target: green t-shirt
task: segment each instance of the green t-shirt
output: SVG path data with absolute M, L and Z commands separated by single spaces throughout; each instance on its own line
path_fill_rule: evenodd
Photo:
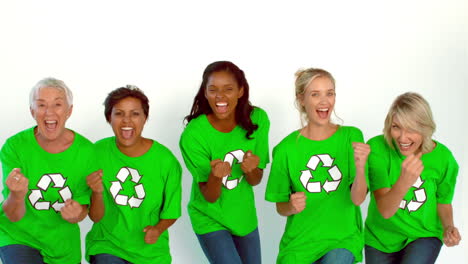
M 265 199 L 272 202 L 289 202 L 291 193 L 302 192 L 306 194 L 306 207 L 302 212 L 288 216 L 285 230 L 281 241 L 277 263 L 286 264 L 290 263 L 299 264 L 314 262 L 333 249 L 342 248 L 350 250 L 355 257 L 356 261 L 361 261 L 363 245 L 362 219 L 359 206 L 355 206 L 351 199 L 350 187 L 354 180 L 356 172 L 353 153 L 352 142 L 363 142 L 363 136 L 361 131 L 354 127 L 340 126 L 334 134 L 327 139 L 319 141 L 311 140 L 301 135 L 299 131 L 295 131 L 282 140 L 273 150 L 273 160 L 266 190 Z
M 147 244 L 144 240 L 145 234 L 142 230 L 149 225 L 155 225 L 162 219 L 177 219 L 181 214 L 181 166 L 169 149 L 155 141 L 149 150 L 144 155 L 137 157 L 128 157 L 117 148 L 115 136 L 98 141 L 95 145 L 100 167 L 103 171 L 105 215 L 98 223 L 94 223 L 86 238 L 86 255 L 88 260 L 90 255 L 105 253 L 114 255 L 136 264 L 165 263 L 171 263 L 171 259 L 169 247 L 169 235 L 167 230 L 162 233 L 155 244 Z
M 71 146 L 63 152 L 54 154 L 46 152 L 38 143 L 34 136 L 34 128 L 30 128 L 15 135 L 7 140 L 2 148 L 0 156 L 2 162 L 3 180 L 3 196 L 5 200 L 10 193 L 5 183 L 7 177 L 13 168 L 20 168 L 22 173 L 29 181 L 29 190 L 25 198 L 25 207 L 26 211 L 24 216 L 19 222 L 11 222 L 6 216 L 3 210 L 0 211 L 0 246 L 16 244 L 26 245 L 39 250 L 45 262 L 50 264 L 79 263 L 81 259 L 80 232 L 78 224 L 72 224 L 64 220 L 59 211 L 63 204 L 64 200 L 71 198 L 81 204 L 89 204 L 90 191 L 86 183 L 86 178 L 96 167 L 94 163 L 94 152 L 93 143 L 74 131 L 75 138 Z
M 192 190 L 188 210 L 193 228 L 196 234 L 204 234 L 220 230 L 229 230 L 233 235 L 244 236 L 255 230 L 258 224 L 254 200 L 254 195 L 252 187 L 244 178 L 240 163 L 243 159 L 244 153 L 250 150 L 260 158 L 259 168 L 264 169 L 269 161 L 268 137 L 269 125 L 269 120 L 266 113 L 262 109 L 255 107 L 251 115 L 252 122 L 258 125 L 258 129 L 253 133 L 250 140 L 246 138 L 246 131 L 237 125 L 229 134 L 221 132 L 212 127 L 205 114 L 190 121 L 181 136 L 180 147 L 186 165 L 193 177 Z M 221 194 L 217 201 L 213 203 L 206 201 L 199 188 L 199 182 L 207 182 L 211 170 L 210 161 L 220 159 L 231 163 L 233 173 L 223 179 Z
M 384 219 L 378 210 L 373 191 L 383 188 L 391 188 L 397 181 L 401 173 L 401 166 L 405 157 L 399 151 L 397 147 L 391 148 L 382 135 L 370 139 L 368 143 L 371 147 L 371 152 L 369 156 L 369 182 L 371 197 L 365 228 L 365 243 L 381 251 L 389 253 L 399 251 L 416 239 L 424 237 L 437 237 L 442 240 L 443 236 L 443 228 L 437 213 L 437 204 L 450 204 L 452 200 L 458 171 L 458 165 L 449 149 L 435 140 L 436 146 L 431 152 L 421 155 L 424 169 L 420 177 L 408 191 L 395 214 L 388 219 Z

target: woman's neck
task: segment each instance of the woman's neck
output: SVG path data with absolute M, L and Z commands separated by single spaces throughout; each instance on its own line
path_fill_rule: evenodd
M 236 127 L 237 123 L 234 114 L 232 117 L 225 119 L 219 119 L 212 113 L 207 115 L 207 118 L 210 124 L 217 130 L 224 133 L 228 133 L 230 132 Z
M 63 152 L 69 148 L 73 143 L 75 136 L 75 134 L 71 131 L 67 129 L 57 138 L 53 140 L 49 140 L 41 135 L 41 134 L 37 132 L 37 128 L 35 128 L 34 133 L 34 135 L 39 145 L 47 152 L 54 154 Z
M 338 127 L 338 125 L 331 123 L 329 123 L 325 125 L 319 125 L 311 123 L 308 124 L 308 125 L 303 128 L 302 128 L 300 133 L 307 138 L 308 138 L 312 140 L 319 141 L 324 140 L 330 137 L 337 131 Z
M 147 152 L 148 152 L 152 145 L 152 140 L 151 140 L 141 137 L 135 144 L 128 146 L 122 145 L 117 142 L 116 143 L 118 149 L 125 155 L 129 157 L 138 157 L 143 155 Z

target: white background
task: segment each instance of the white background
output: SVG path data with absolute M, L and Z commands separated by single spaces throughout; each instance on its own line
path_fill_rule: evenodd
M 75 93 L 74 112 L 66 125 L 94 141 L 113 134 L 104 120 L 102 103 L 108 92 L 129 83 L 139 86 L 150 99 L 150 115 L 143 135 L 155 139 L 170 148 L 182 162 L 178 141 L 183 128 L 182 119 L 188 114 L 205 66 L 216 60 L 231 60 L 244 70 L 251 87 L 251 103 L 266 109 L 271 121 L 270 148 L 300 126 L 298 113 L 294 106 L 294 72 L 301 67 L 321 67 L 330 71 L 337 80 L 337 114 L 344 120 L 343 124 L 357 126 L 363 131 L 366 139 L 381 133 L 386 113 L 393 99 L 404 91 L 420 92 L 430 102 L 438 128 L 434 137 L 450 148 L 459 162 L 460 171 L 453 204 L 455 219 L 464 239 L 459 247 L 442 249 L 438 263 L 467 263 L 467 196 L 461 190 L 468 190 L 468 182 L 465 178 L 468 164 L 466 131 L 468 67 L 468 4 L 464 1 L 325 1 L 267 1 L 263 2 L 183 1 L 160 2 L 154 1 L 15 1 L 0 0 L 0 85 L 1 93 L 0 116 L 0 146 L 10 136 L 35 124 L 29 113 L 28 96 L 31 87 L 41 78 L 51 76 L 64 80 Z M 170 230 L 173 263 L 207 263 L 192 230 L 186 209 L 190 191 L 191 176 L 184 169 L 183 182 L 183 215 Z M 269 170 L 268 166 L 263 183 L 255 188 L 264 263 L 274 263 L 285 222 L 276 212 L 273 204 L 264 201 L 264 191 Z M 81 224 L 83 235 L 89 230 L 91 223 L 88 219 Z M 361 207 L 365 218 L 367 202 Z

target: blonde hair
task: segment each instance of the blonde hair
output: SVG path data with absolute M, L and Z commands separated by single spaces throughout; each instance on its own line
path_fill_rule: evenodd
M 295 104 L 300 113 L 300 117 L 302 126 L 308 122 L 307 114 L 304 106 L 301 105 L 301 99 L 304 94 L 306 89 L 310 84 L 314 80 L 317 78 L 324 77 L 329 79 L 332 83 L 335 88 L 335 80 L 333 76 L 328 71 L 318 68 L 309 68 L 303 69 L 298 70 L 295 74 L 296 78 L 295 83 L 295 97 L 296 95 Z
M 432 136 L 435 131 L 436 127 L 430 107 L 427 101 L 419 94 L 412 92 L 408 92 L 398 96 L 392 104 L 386 117 L 383 132 L 387 143 L 393 148 L 391 132 L 392 123 L 395 117 L 398 119 L 403 128 L 414 131 L 422 135 L 422 140 L 421 149 L 423 153 L 431 152 L 434 147 L 432 140 Z

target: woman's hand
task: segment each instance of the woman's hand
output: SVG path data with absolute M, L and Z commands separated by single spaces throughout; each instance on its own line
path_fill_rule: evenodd
M 422 152 L 420 152 L 415 155 L 414 154 L 408 155 L 402 164 L 400 179 L 408 188 L 409 189 L 416 181 L 421 174 L 424 168 L 423 164 L 421 160 Z
M 222 160 L 218 159 L 210 162 L 211 168 L 212 168 L 211 173 L 211 174 L 217 178 L 222 178 L 229 175 L 231 172 L 231 167 L 229 163 L 227 162 L 223 162 Z
M 458 245 L 461 239 L 461 236 L 457 228 L 453 226 L 447 226 L 449 227 L 444 228 L 443 240 L 445 245 L 448 247 L 450 247 Z
M 370 153 L 370 146 L 367 144 L 359 142 L 353 142 L 352 145 L 354 152 L 354 156 L 355 164 L 356 168 L 362 169 L 365 167 L 369 153 Z
M 104 189 L 102 181 L 102 177 L 103 175 L 102 170 L 97 170 L 99 171 L 96 171 L 87 176 L 86 181 L 88 186 L 89 186 L 93 193 L 101 194 L 102 193 Z
M 69 199 L 65 201 L 65 205 L 62 207 L 60 211 L 63 219 L 71 223 L 77 223 L 84 219 L 84 218 L 87 214 L 87 207 L 86 205 L 82 205 L 75 201 L 71 199 Z
M 241 168 L 244 173 L 248 174 L 250 173 L 258 167 L 260 160 L 258 156 L 253 154 L 252 151 L 248 150 L 244 155 L 243 160 L 241 164 Z
M 144 236 L 145 243 L 149 244 L 153 244 L 157 242 L 158 239 L 162 232 L 155 226 L 148 226 L 144 228 L 143 232 L 145 232 L 145 238 Z
M 9 174 L 6 180 L 6 184 L 10 192 L 13 199 L 24 199 L 25 196 L 28 191 L 28 185 L 29 181 L 28 180 L 21 172 L 19 168 L 14 168 Z

